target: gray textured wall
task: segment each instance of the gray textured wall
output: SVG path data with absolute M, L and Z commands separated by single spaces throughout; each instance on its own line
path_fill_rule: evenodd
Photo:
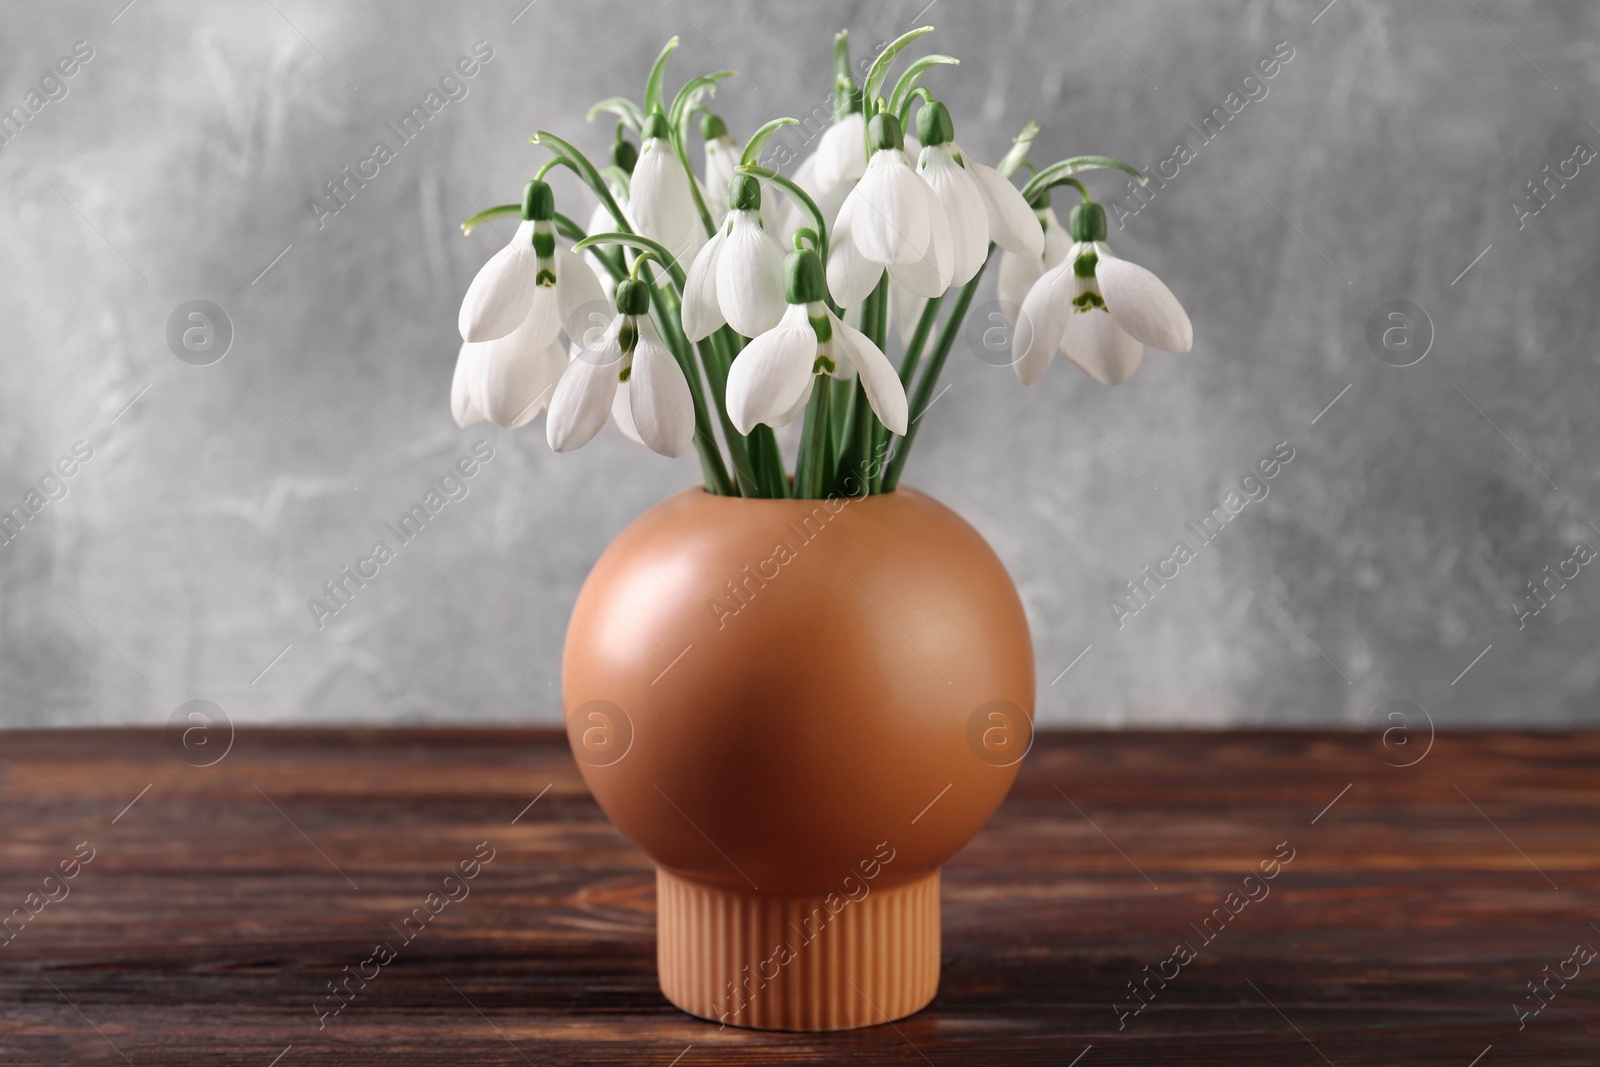
M 931 75 L 967 149 L 992 160 L 1026 118 L 1046 124 L 1033 158 L 1099 151 L 1154 167 L 1186 136 L 1196 155 L 1111 242 L 1164 277 L 1192 313 L 1197 341 L 1190 356 L 1151 354 L 1133 382 L 1108 391 L 1060 364 L 1034 389 L 959 348 L 906 479 L 957 507 L 988 536 L 1019 581 L 1034 625 L 1045 723 L 1361 723 L 1384 700 L 1414 699 L 1442 724 L 1595 722 L 1600 578 L 1585 566 L 1543 611 L 1519 621 L 1512 606 L 1540 571 L 1600 542 L 1595 345 L 1599 166 L 1585 166 L 1537 215 L 1517 216 L 1527 183 L 1600 139 L 1600 6 L 1576 2 L 1312 0 L 1191 3 L 900 3 L 580 3 L 216 4 L 105 0 L 8 9 L 0 105 L 12 107 L 80 40 L 94 55 L 0 152 L 1 504 L 17 504 L 81 440 L 93 454 L 0 554 L 0 724 L 163 722 L 181 702 L 202 697 L 252 721 L 556 721 L 563 623 L 589 564 L 631 517 L 697 476 L 693 458 L 662 461 L 609 434 L 580 454 L 550 455 L 541 430 L 456 429 L 447 405 L 459 296 L 500 235 L 458 236 L 456 220 L 514 195 L 542 155 L 525 137 L 545 125 L 600 153 L 608 133 L 581 120 L 588 103 L 617 91 L 639 96 L 647 63 L 667 35 L 683 35 L 668 86 L 695 72 L 740 67 L 715 102 L 735 132 L 824 101 L 832 30 L 849 25 L 860 48 L 927 20 L 964 65 Z M 495 457 L 379 578 L 319 632 L 304 603 L 481 439 Z M 319 226 L 307 203 L 480 40 L 494 58 L 347 206 Z M 1270 488 L 1120 629 L 1109 599 L 1170 547 L 1280 441 L 1295 451 Z M 1432 320 L 1432 350 L 1414 367 L 1380 363 L 1365 339 L 1371 313 L 1394 298 L 1415 301 Z M 189 299 L 213 300 L 233 323 L 231 351 L 210 367 L 180 363 L 166 343 L 168 317 Z M 1210 144 L 1188 131 L 1282 41 L 1294 57 Z M 582 218 L 590 203 L 562 184 L 561 207 Z M 1109 205 L 1121 182 L 1097 181 Z

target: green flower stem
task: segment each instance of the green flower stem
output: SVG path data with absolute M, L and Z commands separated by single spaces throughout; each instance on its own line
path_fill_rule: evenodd
M 758 165 L 760 153 L 767 139 L 780 128 L 787 125 L 797 124 L 798 120 L 792 117 L 782 117 L 768 122 L 758 129 L 751 137 L 742 152 L 740 166 L 751 167 Z
M 908 344 L 899 374 L 903 387 L 909 391 L 928 338 L 933 330 L 944 296 L 929 299 Z M 882 454 L 891 436 L 887 428 L 880 423 L 875 428 L 872 453 L 875 457 Z M 873 492 L 883 492 L 886 464 L 878 463 L 874 469 Z
M 874 112 L 873 102 L 884 82 L 889 70 L 898 54 L 907 46 L 919 37 L 932 30 L 933 26 L 923 26 L 907 32 L 888 45 L 881 51 L 868 71 L 863 83 L 863 97 L 868 115 Z
M 1065 179 L 1072 175 L 1093 169 L 1114 169 L 1130 175 L 1142 184 L 1148 181 L 1145 175 L 1135 167 L 1110 157 L 1098 156 L 1080 156 L 1056 162 L 1042 169 L 1027 182 L 1022 191 L 1023 197 L 1031 203 L 1038 194 L 1058 184 L 1066 184 Z
M 738 496 L 736 487 L 730 479 L 715 439 L 697 364 L 678 323 L 678 300 L 671 290 L 658 284 L 650 284 L 650 290 L 659 332 L 682 370 L 689 386 L 694 410 L 695 446 L 700 459 L 707 490 L 717 495 Z M 650 272 L 647 267 L 645 274 L 648 282 Z
M 638 104 L 624 97 L 617 96 L 605 99 L 592 106 L 586 115 L 586 121 L 592 122 L 599 114 L 607 112 L 615 114 L 631 129 L 636 133 L 642 130 L 645 122 L 645 114 Z
M 562 164 L 574 170 L 608 210 L 613 218 L 626 234 L 633 233 L 626 223 L 625 217 L 605 182 L 593 165 L 580 151 L 556 135 L 540 130 L 530 140 L 530 144 L 550 146 Z
M 655 241 L 627 232 L 610 232 L 589 236 L 575 243 L 573 249 L 580 252 L 602 244 L 616 244 L 632 247 L 650 252 L 664 265 L 678 294 L 681 294 L 686 283 L 686 277 L 681 267 L 667 249 Z
M 911 338 L 907 345 L 907 351 L 900 370 L 900 378 L 903 386 L 909 390 L 928 337 L 932 331 L 944 297 L 941 295 L 928 301 Z
M 822 383 L 818 383 L 806 408 L 796 474 L 795 497 L 802 499 L 817 499 L 822 496 L 831 422 L 830 412 L 832 391 L 825 378 Z
M 984 264 L 969 282 L 961 288 L 942 329 L 928 363 L 919 380 L 910 407 L 910 421 L 907 432 L 890 461 L 882 485 L 882 492 L 892 492 L 897 488 L 901 474 L 919 429 L 921 417 L 933 397 L 933 391 L 965 318 L 987 266 L 992 258 L 995 246 L 991 243 Z
M 931 54 L 914 61 L 897 83 L 889 98 L 889 110 L 896 115 L 904 127 L 909 114 L 913 93 L 922 74 L 934 66 L 943 64 L 958 65 L 960 60 L 950 56 L 941 54 Z
M 736 430 L 726 409 L 726 386 L 729 362 L 716 337 L 700 340 L 697 345 L 710 389 L 712 402 L 717 412 L 740 494 L 746 497 L 767 496 L 751 457 L 748 438 Z
M 830 377 L 824 382 L 832 392 L 831 445 L 832 453 L 835 457 L 844 449 L 850 422 L 849 403 L 854 394 L 854 382 L 836 379 Z
M 874 427 L 879 423 L 872 410 L 858 372 L 850 405 L 850 416 L 844 446 L 834 478 L 835 491 L 841 495 L 869 495 L 873 480 L 870 476 L 871 454 L 876 434 Z M 862 330 L 881 350 L 884 346 L 887 322 L 888 276 L 885 271 L 874 290 L 863 304 Z
M 663 87 L 665 67 L 668 59 L 679 45 L 679 37 L 673 36 L 665 44 L 651 68 L 647 81 L 644 108 L 646 114 L 657 108 L 664 108 L 663 99 Z
M 481 224 L 493 218 L 505 215 L 516 215 L 520 217 L 521 205 L 520 203 L 498 205 L 484 210 L 459 223 L 464 236 L 469 235 Z

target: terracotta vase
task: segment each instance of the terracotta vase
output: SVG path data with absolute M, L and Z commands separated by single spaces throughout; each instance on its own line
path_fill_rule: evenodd
M 951 510 L 911 489 L 857 500 L 753 500 L 714 496 L 696 488 L 677 494 L 642 515 L 602 554 L 576 601 L 563 656 L 567 730 L 585 780 L 610 820 L 657 863 L 659 979 L 664 996 L 686 1013 L 728 1024 L 767 1029 L 826 1030 L 873 1025 L 914 1013 L 934 998 L 939 978 L 939 868 L 984 825 L 1002 801 L 1031 740 L 1035 669 L 1025 613 L 1005 568 L 979 534 Z

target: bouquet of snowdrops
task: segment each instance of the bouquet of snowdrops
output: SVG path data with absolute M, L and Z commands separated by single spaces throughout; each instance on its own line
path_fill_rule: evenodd
M 1104 211 L 1074 174 L 1109 167 L 1145 181 L 1138 169 L 1104 156 L 1079 156 L 1035 169 L 1024 159 L 1039 127 L 1031 121 L 994 168 L 960 150 L 949 109 L 918 83 L 926 72 L 955 58 L 929 54 L 909 64 L 887 95 L 880 95 L 899 53 L 932 27 L 922 27 L 885 46 L 856 85 L 844 32 L 835 37 L 834 121 L 791 178 L 761 165 L 762 146 L 793 117 L 768 122 L 741 149 L 703 102 L 733 70 L 693 78 L 667 104 L 662 86 L 671 40 L 648 73 L 643 106 L 622 97 L 601 101 L 589 114 L 614 113 L 619 121 L 609 164 L 598 169 L 573 144 L 541 130 L 530 141 L 553 152 L 516 203 L 489 209 L 462 224 L 465 232 L 496 215 L 521 214 L 516 235 L 476 274 L 460 309 L 461 347 L 452 388 L 452 413 L 462 427 L 486 418 L 500 426 L 522 426 L 548 407 L 547 439 L 557 453 L 581 447 L 612 419 L 626 435 L 666 457 L 697 449 L 708 492 L 754 498 L 857 496 L 893 491 L 987 263 L 1000 247 L 999 297 L 1013 323 L 1012 366 L 1024 385 L 1040 379 L 1058 351 L 1103 385 L 1119 384 L 1137 370 L 1145 345 L 1181 353 L 1192 347 L 1192 327 L 1179 302 L 1152 273 L 1109 252 Z M 586 231 L 558 211 L 546 175 L 558 165 L 571 168 L 599 200 Z M 773 428 L 804 417 L 792 483 Z M 1050 206 L 1051 190 L 1064 185 L 1079 192 L 1064 229 Z M 691 126 L 700 115 L 705 171 L 697 176 L 690 163 Z M 897 369 L 886 355 L 891 319 L 904 345 Z M 1032 174 L 1020 190 L 1011 180 L 1025 166 Z M 905 132 L 915 107 L 915 141 Z

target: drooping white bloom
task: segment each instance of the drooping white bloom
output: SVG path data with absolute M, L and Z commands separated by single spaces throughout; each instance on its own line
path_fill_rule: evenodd
M 641 234 L 661 244 L 682 264 L 690 263 L 705 239 L 702 221 L 695 205 L 690 176 L 680 163 L 668 140 L 665 117 L 658 111 L 652 113 L 645 127 L 643 144 L 631 178 L 630 209 Z
M 786 298 L 789 305 L 779 323 L 750 342 L 734 360 L 727 379 L 726 400 L 729 417 L 739 433 L 748 433 L 758 423 L 782 427 L 804 407 L 818 374 L 844 378 L 857 373 L 872 410 L 886 427 L 903 436 L 907 426 L 907 403 L 901 380 L 885 355 L 865 334 L 844 322 L 824 304 L 823 266 L 814 250 L 806 249 L 792 253 L 786 268 Z
M 954 256 L 953 239 L 947 214 L 931 187 L 912 169 L 901 147 L 903 139 L 897 119 L 883 112 L 872 119 L 868 131 L 875 148 L 862 178 L 849 193 L 834 223 L 827 268 L 828 286 L 838 304 L 849 307 L 866 299 L 887 267 L 892 280 L 914 295 L 926 297 L 941 295 L 950 284 Z
M 553 225 L 554 201 L 548 184 L 537 179 L 529 183 L 524 195 L 523 219 L 511 241 L 482 267 L 470 285 L 459 312 L 458 325 L 463 341 L 480 344 L 519 335 L 513 348 L 519 353 L 541 352 L 555 340 L 576 309 L 605 296 L 591 267 L 564 245 L 558 247 Z
M 1032 286 L 1045 271 L 1060 264 L 1067 256 L 1073 243 L 1065 228 L 1060 223 L 1052 208 L 1045 206 L 1036 216 L 1042 229 L 1042 253 L 1029 255 L 1007 250 L 1002 252 L 998 271 L 997 292 L 1004 314 L 1014 322 L 1017 313 Z
M 625 281 L 618 285 L 618 312 L 601 337 L 578 353 L 567 365 L 552 395 L 546 433 L 553 451 L 564 452 L 579 448 L 594 438 L 611 414 L 620 386 L 626 383 L 626 401 L 637 438 L 653 451 L 666 456 L 680 456 L 692 446 L 695 429 L 692 397 L 684 373 L 648 318 L 649 294 L 645 282 Z
M 524 219 L 508 245 L 490 258 L 478 272 L 464 297 L 458 317 L 458 328 L 464 341 L 481 342 L 498 339 L 525 325 L 532 315 L 536 334 L 546 343 L 558 333 L 561 325 L 557 305 L 553 226 L 549 223 Z
M 979 162 L 963 152 L 962 160 L 984 200 L 988 221 L 989 239 L 1001 248 L 1019 255 L 1038 256 L 1044 249 L 1045 236 L 1039 219 L 1015 185 L 995 169 Z
M 1097 204 L 1084 204 L 1075 209 L 1072 233 L 1097 240 L 1076 242 L 1063 262 L 1041 274 L 1024 299 L 1014 335 L 1015 373 L 1024 384 L 1032 384 L 1045 373 L 1058 350 L 1095 380 L 1107 385 L 1121 384 L 1138 369 L 1146 345 L 1174 352 L 1189 352 L 1193 338 L 1191 322 L 1172 292 L 1150 271 L 1113 255 L 1103 240 L 1105 219 Z M 1099 226 L 1080 226 L 1077 212 L 1094 207 Z
M 796 416 L 809 398 L 815 375 L 827 374 L 840 379 L 858 373 L 871 408 L 885 426 L 898 435 L 906 431 L 908 412 L 904 389 L 890 361 L 866 335 L 843 322 L 821 302 L 791 304 L 778 325 L 752 341 L 735 359 L 728 376 L 727 397 L 729 416 L 740 433 L 748 433 L 758 423 L 781 427 Z
M 687 339 L 698 342 L 726 324 L 749 338 L 771 329 L 784 314 L 783 251 L 760 219 L 760 186 L 752 176 L 739 175 L 733 184 L 733 207 L 716 233 L 699 252 L 687 275 L 682 308 L 682 322 Z
M 949 225 L 952 241 L 952 264 L 949 282 L 953 285 L 963 285 L 975 275 L 987 259 L 990 240 L 989 224 L 985 200 L 975 179 L 957 160 L 954 143 L 947 142 L 923 147 L 917 169 L 919 174 L 932 190 Z
M 463 342 L 452 383 L 452 414 L 462 428 L 485 419 L 505 428 L 522 427 L 545 409 L 568 361 L 567 349 L 557 336 L 541 346 L 540 341 L 547 333 L 549 316 L 541 303 L 531 306 L 522 324 L 504 336 L 485 342 Z M 556 327 L 576 340 L 583 337 L 586 322 L 607 303 L 600 281 L 584 258 L 563 244 L 558 246 L 555 261 L 559 283 L 556 287 Z

